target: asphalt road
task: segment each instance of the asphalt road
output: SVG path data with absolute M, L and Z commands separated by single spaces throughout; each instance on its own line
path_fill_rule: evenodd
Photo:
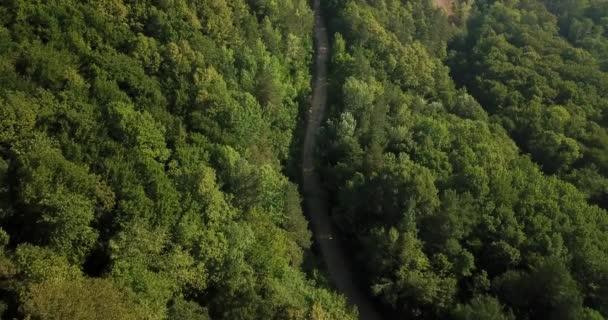
M 359 311 L 359 319 L 364 320 L 377 320 L 381 319 L 368 295 L 356 285 L 349 257 L 344 250 L 332 229 L 332 224 L 329 216 L 327 196 L 315 167 L 315 150 L 317 143 L 318 132 L 327 107 L 327 63 L 330 52 L 329 43 L 325 22 L 321 12 L 320 0 L 314 0 L 315 23 L 314 30 L 316 56 L 315 57 L 315 75 L 313 81 L 313 93 L 307 125 L 302 154 L 302 184 L 305 207 L 316 242 L 319 247 L 329 275 L 330 279 L 337 289 L 346 296 L 349 302 L 357 307 Z

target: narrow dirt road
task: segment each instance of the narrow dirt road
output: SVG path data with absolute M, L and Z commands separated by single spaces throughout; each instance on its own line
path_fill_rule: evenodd
M 327 62 L 329 54 L 329 42 L 325 23 L 321 11 L 320 0 L 314 0 L 315 23 L 314 32 L 316 52 L 312 102 L 307 124 L 302 157 L 303 190 L 305 201 L 305 205 L 316 242 L 319 247 L 331 281 L 347 298 L 350 303 L 356 305 L 359 311 L 359 319 L 364 320 L 377 320 L 381 319 L 367 295 L 359 289 L 355 283 L 350 261 L 338 240 L 334 238 L 331 221 L 329 216 L 327 196 L 315 167 L 315 149 L 317 142 L 317 135 L 326 110 L 327 98 Z

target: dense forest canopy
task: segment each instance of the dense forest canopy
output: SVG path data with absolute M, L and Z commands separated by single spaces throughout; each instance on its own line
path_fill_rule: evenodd
M 6 318 L 67 319 L 354 319 L 354 313 L 342 298 L 303 273 L 300 267 L 312 240 L 301 207 L 297 187 L 283 175 L 299 113 L 310 93 L 313 14 L 306 0 L 204 1 L 160 0 L 39 1 L 9 0 L 0 4 L 0 234 L 2 253 L 0 260 L 2 312 Z
M 332 78 L 333 106 L 324 133 L 326 143 L 320 149 L 327 185 L 333 195 L 333 218 L 351 244 L 368 277 L 369 290 L 397 317 L 427 319 L 598 319 L 608 316 L 608 202 L 608 130 L 608 75 L 605 62 L 605 1 L 499 1 L 455 2 L 451 18 L 427 1 L 376 0 L 328 1 L 328 10 L 335 15 L 333 26 Z
M 332 288 L 316 261 L 295 175 L 301 123 L 306 120 L 313 74 L 313 13 L 308 0 L 51 0 L 6 0 L 0 3 L 0 312 L 5 319 L 357 319 L 357 310 Z M 330 108 L 317 146 L 319 167 L 331 202 L 331 217 L 359 270 L 362 283 L 389 319 L 608 319 L 608 2 L 604 0 L 472 0 L 436 3 L 430 0 L 324 0 L 324 11 L 332 41 L 329 66 Z
M 531 155 L 546 173 L 556 174 L 561 178 L 574 184 L 587 194 L 593 202 L 608 208 L 608 89 L 608 77 L 605 50 L 597 49 L 608 41 L 603 35 L 604 26 L 600 23 L 590 28 L 595 31 L 584 32 L 579 36 L 572 36 L 580 21 L 573 16 L 564 16 L 559 19 L 546 9 L 556 7 L 555 11 L 559 12 L 560 4 L 551 2 L 546 5 L 537 1 L 523 1 L 509 5 L 498 2 L 479 9 L 483 12 L 470 19 L 467 32 L 454 46 L 457 52 L 453 58 L 452 74 L 459 83 L 467 87 L 488 112 L 504 127 L 523 150 Z M 593 4 L 586 10 L 597 12 Z M 580 18 L 587 24 L 594 20 Z M 561 35 L 568 32 L 567 38 Z

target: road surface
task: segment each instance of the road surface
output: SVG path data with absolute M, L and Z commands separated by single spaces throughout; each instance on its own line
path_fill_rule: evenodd
M 308 119 L 302 153 L 302 185 L 305 203 L 312 230 L 326 266 L 330 279 L 337 289 L 346 296 L 349 302 L 357 307 L 359 311 L 359 319 L 364 320 L 381 320 L 379 316 L 367 294 L 358 288 L 355 282 L 349 259 L 338 240 L 334 237 L 331 220 L 329 216 L 327 196 L 315 167 L 315 149 L 317 142 L 317 134 L 326 110 L 327 98 L 327 64 L 329 53 L 329 42 L 324 19 L 321 13 L 320 0 L 314 0 L 315 23 L 314 32 L 316 52 L 315 63 L 315 75 L 313 81 L 313 93 L 310 113 Z

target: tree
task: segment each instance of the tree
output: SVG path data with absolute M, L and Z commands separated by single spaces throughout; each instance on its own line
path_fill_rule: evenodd
M 487 296 L 482 296 L 473 298 L 470 303 L 465 305 L 458 305 L 452 313 L 452 318 L 460 320 L 471 320 L 475 319 L 482 320 L 488 320 L 492 319 L 499 320 L 511 320 L 515 319 L 511 312 L 504 312 L 504 307 L 495 298 Z
M 141 307 L 133 303 L 128 295 L 115 287 L 109 279 L 80 279 L 69 281 L 47 281 L 32 285 L 23 299 L 22 311 L 28 319 L 81 319 L 85 320 L 102 319 L 140 319 L 146 316 Z

